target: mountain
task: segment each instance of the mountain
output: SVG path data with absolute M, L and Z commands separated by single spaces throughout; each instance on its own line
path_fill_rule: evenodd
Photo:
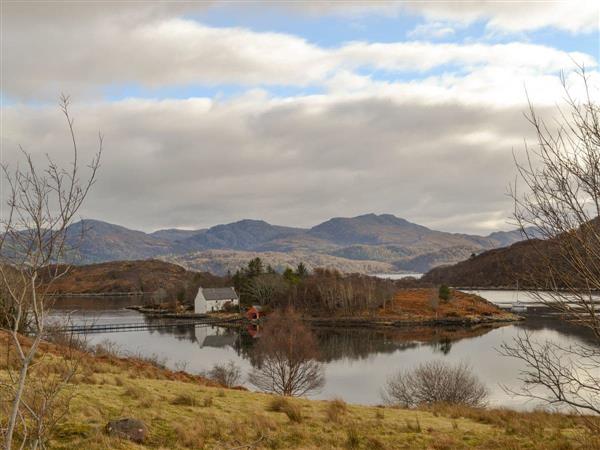
M 181 242 L 183 245 L 187 245 L 194 248 L 209 249 L 251 250 L 270 241 L 301 234 L 305 231 L 303 229 L 279 226 L 275 226 L 261 220 L 253 220 L 247 219 L 233 223 L 224 225 L 218 225 L 189 237 Z
M 333 218 L 308 229 L 273 225 L 261 220 L 243 220 L 199 230 L 168 229 L 147 233 L 96 220 L 87 220 L 71 225 L 68 231 L 69 244 L 78 250 L 78 258 L 72 258 L 75 263 L 94 263 L 117 260 L 147 259 L 156 257 L 187 264 L 195 269 L 208 267 L 219 268 L 220 273 L 239 265 L 240 260 L 253 255 L 270 253 L 274 265 L 293 265 L 302 261 L 311 265 L 320 264 L 346 271 L 425 271 L 438 265 L 455 263 L 470 256 L 520 240 L 519 232 L 498 232 L 482 236 L 437 231 L 388 214 L 367 214 L 351 218 Z M 207 265 L 206 260 L 209 256 L 217 260 Z
M 372 213 L 351 218 L 333 218 L 310 229 L 309 234 L 315 237 L 330 241 L 339 245 L 350 245 L 361 244 L 372 245 L 390 243 L 401 245 L 408 245 L 433 232 L 425 227 L 388 214 L 376 215 Z
M 185 230 L 174 228 L 169 229 L 165 229 L 159 230 L 149 234 L 151 236 L 159 239 L 168 241 L 173 242 L 180 241 L 193 236 L 206 230 Z
M 97 220 L 86 219 L 68 226 L 66 237 L 69 248 L 77 249 L 76 254 L 71 257 L 75 263 L 85 263 L 124 260 L 147 259 L 155 256 L 169 253 L 173 251 L 173 245 L 170 241 L 156 237 L 140 231 L 133 230 L 120 226 Z

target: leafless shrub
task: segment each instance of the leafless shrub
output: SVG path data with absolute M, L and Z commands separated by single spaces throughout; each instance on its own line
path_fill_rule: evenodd
M 504 388 L 512 394 L 539 400 L 551 405 L 567 405 L 582 410 L 587 410 L 600 415 L 600 386 L 598 372 L 600 365 L 600 349 L 577 345 L 566 346 L 550 341 L 538 342 L 532 341 L 530 333 L 522 333 L 511 342 L 503 343 L 500 350 L 501 354 L 521 360 L 525 363 L 525 368 L 520 371 L 519 375 L 522 385 L 520 390 L 511 390 Z M 594 421 L 594 427 L 599 426 Z
M 536 135 L 536 145 L 532 147 L 526 145 L 524 162 L 515 161 L 524 190 L 517 191 L 517 182 L 511 192 L 515 205 L 514 218 L 527 238 L 532 249 L 528 266 L 534 268 L 517 275 L 537 291 L 532 292 L 538 301 L 561 313 L 563 317 L 591 329 L 599 344 L 600 340 L 600 318 L 594 293 L 600 291 L 600 109 L 592 94 L 599 86 L 591 87 L 584 67 L 580 66 L 577 71 L 584 90 L 583 98 L 574 97 L 563 76 L 566 107 L 559 107 L 556 121 L 549 125 L 530 102 L 527 117 Z M 522 360 L 527 367 L 520 373 L 523 384 L 520 394 L 556 405 L 567 406 L 576 411 L 600 412 L 600 377 L 595 369 L 600 361 L 600 354 L 596 346 L 566 347 L 553 342 L 537 343 L 532 341 L 529 335 L 522 335 L 510 343 L 505 343 L 501 351 L 505 355 Z
M 324 384 L 323 365 L 317 361 L 318 353 L 316 341 L 311 331 L 303 323 L 300 316 L 292 310 L 274 312 L 270 317 L 254 350 L 254 366 L 249 376 L 249 381 L 261 390 L 286 396 L 301 396 L 318 389 Z
M 228 361 L 227 363 L 221 364 L 215 364 L 212 369 L 208 372 L 208 376 L 211 380 L 215 381 L 223 386 L 231 388 L 240 384 L 242 373 L 241 368 L 233 361 Z
M 399 372 L 388 380 L 382 395 L 386 403 L 406 407 L 414 407 L 439 403 L 456 404 L 462 404 L 477 407 L 485 405 L 488 393 L 486 388 L 472 372 L 469 366 L 463 363 L 453 366 L 441 361 L 433 361 L 421 364 L 411 371 Z

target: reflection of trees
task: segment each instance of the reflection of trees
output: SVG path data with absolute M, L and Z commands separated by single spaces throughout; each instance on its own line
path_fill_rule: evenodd
M 249 376 L 249 381 L 263 391 L 289 396 L 301 396 L 318 389 L 324 384 L 324 374 L 323 365 L 317 360 L 319 356 L 319 348 L 314 333 L 303 322 L 300 316 L 291 310 L 274 312 L 262 331 L 261 338 L 255 346 L 252 355 L 253 368 Z
M 445 355 L 447 355 L 450 351 L 452 347 L 452 341 L 448 338 L 443 338 L 438 341 L 435 341 L 431 343 L 434 352 L 439 352 Z
M 498 326 L 468 327 L 412 327 L 388 329 L 378 329 L 327 327 L 314 327 L 313 331 L 319 347 L 319 361 L 328 362 L 346 358 L 351 359 L 367 359 L 371 354 L 384 353 L 391 353 L 416 348 L 421 345 L 431 345 L 433 350 L 446 354 L 450 353 L 453 344 L 457 341 L 485 334 Z M 259 339 L 255 339 L 244 329 L 240 329 L 240 338 L 234 347 L 238 354 L 244 358 L 252 360 L 252 348 Z
M 322 361 L 329 362 L 344 358 L 355 359 L 365 359 L 370 355 L 376 353 L 391 353 L 397 350 L 402 350 L 415 347 L 419 344 L 413 341 L 396 342 L 391 339 L 390 333 L 383 331 L 364 329 L 330 328 L 322 328 L 318 327 L 314 329 L 317 338 Z

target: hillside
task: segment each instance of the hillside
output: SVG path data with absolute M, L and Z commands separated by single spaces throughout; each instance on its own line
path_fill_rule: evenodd
M 178 265 L 158 260 L 145 260 L 143 261 L 119 261 L 77 266 L 72 266 L 66 275 L 54 282 L 50 287 L 50 291 L 56 293 L 99 293 L 122 292 L 154 292 L 161 288 L 169 293 L 174 294 L 195 284 L 204 284 L 217 287 L 223 283 L 222 279 L 207 273 L 200 273 L 189 271 Z
M 283 267 L 287 264 L 297 264 L 301 258 L 312 266 L 325 265 L 342 271 L 355 270 L 363 272 L 369 270 L 392 272 L 401 271 L 414 271 L 423 272 L 438 265 L 455 263 L 473 254 L 518 241 L 521 237 L 518 232 L 498 232 L 485 236 L 440 232 L 388 214 L 367 214 L 351 218 L 334 218 L 308 229 L 273 225 L 261 220 L 245 220 L 198 230 L 168 229 L 147 233 L 95 220 L 86 220 L 72 225 L 68 231 L 69 246 L 78 251 L 71 254 L 70 261 L 79 264 L 94 263 L 117 260 L 134 260 L 160 257 L 172 261 L 204 260 L 207 255 L 212 259 L 209 267 L 203 262 L 194 266 L 222 274 L 240 264 L 231 260 L 245 255 L 233 252 L 259 253 L 270 259 L 273 266 Z
M 266 265 L 271 265 L 276 271 L 282 271 L 289 267 L 295 267 L 302 261 L 310 271 L 316 267 L 335 269 L 347 273 L 389 273 L 395 270 L 392 264 L 376 261 L 351 260 L 323 254 L 303 252 L 258 252 L 223 250 L 208 250 L 204 251 L 163 257 L 167 261 L 172 261 L 191 270 L 221 274 L 229 272 L 233 273 L 247 264 L 253 258 L 260 257 Z
M 519 242 L 508 247 L 491 250 L 453 265 L 434 268 L 424 275 L 420 280 L 425 283 L 440 284 L 444 283 L 452 286 L 495 287 L 503 287 L 514 288 L 518 283 L 521 288 L 538 287 L 549 283 L 548 272 L 545 268 L 544 258 L 548 257 L 559 262 L 557 241 L 534 240 Z M 534 276 L 536 281 L 531 281 Z M 540 255 L 545 255 L 543 259 Z
M 422 449 L 584 449 L 597 448 L 598 439 L 584 428 L 593 418 L 539 411 L 527 412 L 439 405 L 431 408 L 410 409 L 346 404 L 342 400 L 330 401 L 289 398 L 283 401 L 277 396 L 237 389 L 223 388 L 204 378 L 166 369 L 158 364 L 132 357 L 120 357 L 100 347 L 95 353 L 76 352 L 78 372 L 69 384 L 69 414 L 57 422 L 49 448 L 58 449 L 143 449 L 147 448 L 190 449 L 206 448 L 301 449 L 394 449 L 399 448 Z M 108 421 L 122 417 L 132 417 L 143 421 L 148 428 L 145 443 L 138 444 L 106 434 L 105 427 Z M 40 345 L 46 362 L 59 364 L 59 356 L 64 354 L 64 348 L 44 342 Z M 35 363 L 30 376 L 39 384 L 43 373 Z M 6 347 L 9 335 L 0 332 L 0 347 Z M 0 363 L 0 376 L 8 378 L 6 362 Z

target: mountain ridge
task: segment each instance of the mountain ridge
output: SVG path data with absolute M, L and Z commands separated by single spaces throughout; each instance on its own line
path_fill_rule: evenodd
M 196 254 L 218 250 L 221 258 L 225 258 L 225 252 L 233 252 L 238 258 L 263 253 L 276 255 L 277 264 L 291 264 L 290 259 L 281 255 L 286 254 L 309 259 L 307 263 L 312 266 L 326 260 L 332 269 L 338 267 L 345 270 L 364 267 L 374 267 L 394 271 L 425 271 L 442 264 L 454 263 L 467 258 L 472 254 L 518 242 L 520 238 L 516 231 L 500 231 L 484 236 L 438 231 L 389 214 L 375 214 L 371 213 L 352 217 L 335 217 L 309 228 L 274 225 L 259 219 L 246 219 L 197 230 L 163 229 L 148 233 L 93 219 L 85 219 L 70 226 L 68 232 L 69 245 L 78 249 L 78 257 L 71 262 L 82 264 L 119 260 L 126 260 L 158 258 L 175 261 L 190 260 L 183 255 Z M 232 267 L 231 263 L 214 266 Z M 81 235 L 82 226 L 85 232 Z

